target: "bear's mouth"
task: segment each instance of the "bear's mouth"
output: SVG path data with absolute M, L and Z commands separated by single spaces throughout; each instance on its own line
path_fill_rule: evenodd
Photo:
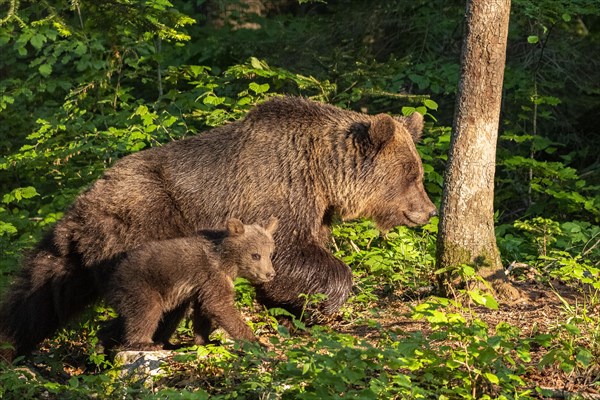
M 408 223 L 405 223 L 406 226 L 413 227 L 418 226 L 423 224 L 419 222 L 412 218 L 411 219 L 411 214 L 412 213 L 403 211 L 402 214 L 404 218 Z
M 273 278 L 269 278 L 265 276 L 254 276 L 253 279 L 254 282 L 262 284 L 263 283 L 267 283 L 273 280 Z
M 416 226 L 417 224 L 409 217 L 407 212 L 403 211 L 399 211 L 394 213 L 389 213 L 386 215 L 376 215 L 372 217 L 377 227 L 381 234 L 385 234 L 395 227 L 400 226 Z

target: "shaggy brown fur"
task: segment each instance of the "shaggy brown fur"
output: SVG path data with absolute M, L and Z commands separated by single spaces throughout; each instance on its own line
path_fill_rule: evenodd
M 427 222 L 436 209 L 423 189 L 423 168 L 414 144 L 422 130 L 422 117 L 416 113 L 407 118 L 395 118 L 382 114 L 373 116 L 349 111 L 299 98 L 274 98 L 256 107 L 243 119 L 194 137 L 135 153 L 120 160 L 79 197 L 27 260 L 0 307 L 0 336 L 14 344 L 18 355 L 27 352 L 99 296 L 98 289 L 93 283 L 96 275 L 102 275 L 98 266 L 120 253 L 147 242 L 191 235 L 200 229 L 222 225 L 228 218 L 236 216 L 249 223 L 266 219 L 272 215 L 279 219 L 279 228 L 275 235 L 276 251 L 273 261 L 277 276 L 257 289 L 259 297 L 268 306 L 277 305 L 297 312 L 302 306 L 301 293 L 322 293 L 328 296 L 321 309 L 327 313 L 334 312 L 344 303 L 352 288 L 351 270 L 327 250 L 333 216 L 337 214 L 342 220 L 370 216 L 383 231 L 399 224 L 413 226 Z
M 209 234 L 147 243 L 127 252 L 117 264 L 114 272 L 108 282 L 105 298 L 108 304 L 114 307 L 124 324 L 123 349 L 152 350 L 163 348 L 172 332 L 163 332 L 162 343 L 155 343 L 153 338 L 164 313 L 176 310 L 181 311 L 180 318 L 174 323 L 175 327 L 191 303 L 194 303 L 194 329 L 197 345 L 206 343 L 213 327 L 220 326 L 234 339 L 256 340 L 253 333 L 235 307 L 233 281 L 238 276 L 248 279 L 253 284 L 265 283 L 273 279 L 275 273 L 271 261 L 274 245 L 272 236 L 277 224 L 276 219 L 271 219 L 264 228 L 258 225 L 244 225 L 238 219 L 230 219 L 227 223 L 227 230 Z

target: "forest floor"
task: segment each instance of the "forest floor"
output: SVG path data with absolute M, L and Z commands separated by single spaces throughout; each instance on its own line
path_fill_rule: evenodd
M 534 283 L 515 283 L 525 296 L 514 304 L 500 304 L 497 310 L 478 306 L 465 306 L 456 310 L 468 321 L 477 319 L 486 323 L 489 328 L 489 335 L 493 335 L 498 324 L 506 322 L 520 331 L 517 345 L 529 343 L 530 362 L 518 362 L 525 365 L 524 373 L 521 377 L 531 389 L 542 388 L 552 395 L 548 398 L 569 398 L 600 399 L 598 384 L 600 377 L 600 360 L 593 360 L 590 367 L 583 369 L 576 367 L 567 372 L 556 362 L 551 362 L 540 369 L 540 362 L 555 348 L 560 351 L 559 346 L 549 348 L 538 345 L 533 338 L 539 335 L 548 334 L 554 339 L 564 336 L 566 341 L 571 340 L 574 349 L 578 342 L 590 347 L 588 342 L 599 335 L 584 331 L 565 334 L 565 326 L 571 320 L 581 317 L 581 313 L 595 321 L 599 320 L 600 306 L 598 301 L 591 302 L 583 297 L 582 292 L 560 282 L 554 282 L 550 285 Z M 426 319 L 415 319 L 415 307 L 427 300 L 424 296 L 411 298 L 398 291 L 383 295 L 360 312 L 334 316 L 325 323 L 331 331 L 349 335 L 377 346 L 385 341 L 389 332 L 393 332 L 399 337 L 405 337 L 415 332 L 420 332 L 427 338 L 433 333 L 432 326 Z M 69 382 L 71 376 L 90 374 L 85 338 L 80 342 L 73 340 L 50 340 L 45 342 L 40 351 L 24 364 L 51 381 Z M 179 386 L 191 382 L 202 387 L 201 381 L 208 379 L 205 372 L 199 374 L 199 368 L 171 361 L 170 375 L 158 385 L 170 387 Z M 276 358 L 285 359 L 285 347 L 277 348 L 269 344 L 274 337 L 280 337 L 277 332 L 263 323 L 263 329 L 258 330 L 259 340 L 277 354 Z M 265 316 L 247 308 L 244 312 L 259 327 Z M 296 344 L 309 343 L 312 339 L 310 331 L 291 334 L 299 339 Z M 571 351 L 567 364 L 575 365 L 576 351 Z M 582 310 L 583 304 L 594 304 L 595 309 Z M 599 324 L 595 322 L 584 326 L 600 329 Z M 184 334 L 178 338 L 186 341 L 192 339 Z M 225 348 L 237 353 L 229 344 Z M 60 354 L 52 355 L 57 349 Z M 449 342 L 450 347 L 457 344 Z M 564 339 L 559 342 L 564 345 Z
M 520 329 L 522 339 L 532 338 L 541 334 L 558 335 L 559 327 L 565 324 L 566 319 L 575 317 L 581 310 L 581 305 L 585 303 L 581 290 L 577 290 L 557 280 L 552 285 L 533 283 L 513 283 L 524 296 L 513 304 L 500 304 L 497 310 L 479 306 L 468 307 L 466 318 L 477 318 L 485 322 L 492 331 L 502 321 Z M 600 377 L 600 360 L 595 361 L 596 366 L 588 369 L 582 375 L 576 370 L 566 373 L 557 365 L 546 365 L 543 369 L 539 369 L 539 363 L 549 350 L 533 343 L 530 349 L 531 360 L 528 366 L 526 375 L 521 377 L 532 386 L 547 389 L 552 392 L 554 398 L 571 398 L 600 399 L 598 384 Z M 371 325 L 349 324 L 341 322 L 330 324 L 335 330 L 370 340 L 380 339 L 382 329 L 407 333 L 420 331 L 427 335 L 431 332 L 430 324 L 425 320 L 417 320 L 412 317 L 412 309 L 424 299 L 407 300 L 400 296 L 391 296 L 379 301 L 376 320 L 380 327 L 375 328 Z M 600 312 L 600 305 L 596 305 L 594 310 L 585 309 L 586 316 L 598 320 Z M 575 340 L 588 341 L 590 336 L 589 332 L 581 332 Z

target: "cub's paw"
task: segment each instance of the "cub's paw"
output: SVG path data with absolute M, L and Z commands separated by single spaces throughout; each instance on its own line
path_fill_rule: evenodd
M 122 346 L 121 350 L 132 351 L 154 351 L 163 350 L 163 345 L 158 343 L 151 342 L 147 343 L 139 342 L 141 343 L 129 343 Z

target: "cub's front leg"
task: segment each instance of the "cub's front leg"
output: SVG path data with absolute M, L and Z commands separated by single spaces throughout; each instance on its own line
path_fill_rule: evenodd
M 257 341 L 253 332 L 243 319 L 241 314 L 235 306 L 235 294 L 233 286 L 230 281 L 223 279 L 215 279 L 207 290 L 199 294 L 198 299 L 194 307 L 194 329 L 197 343 L 203 344 L 208 342 L 208 338 L 213 328 L 220 326 L 235 340 Z

